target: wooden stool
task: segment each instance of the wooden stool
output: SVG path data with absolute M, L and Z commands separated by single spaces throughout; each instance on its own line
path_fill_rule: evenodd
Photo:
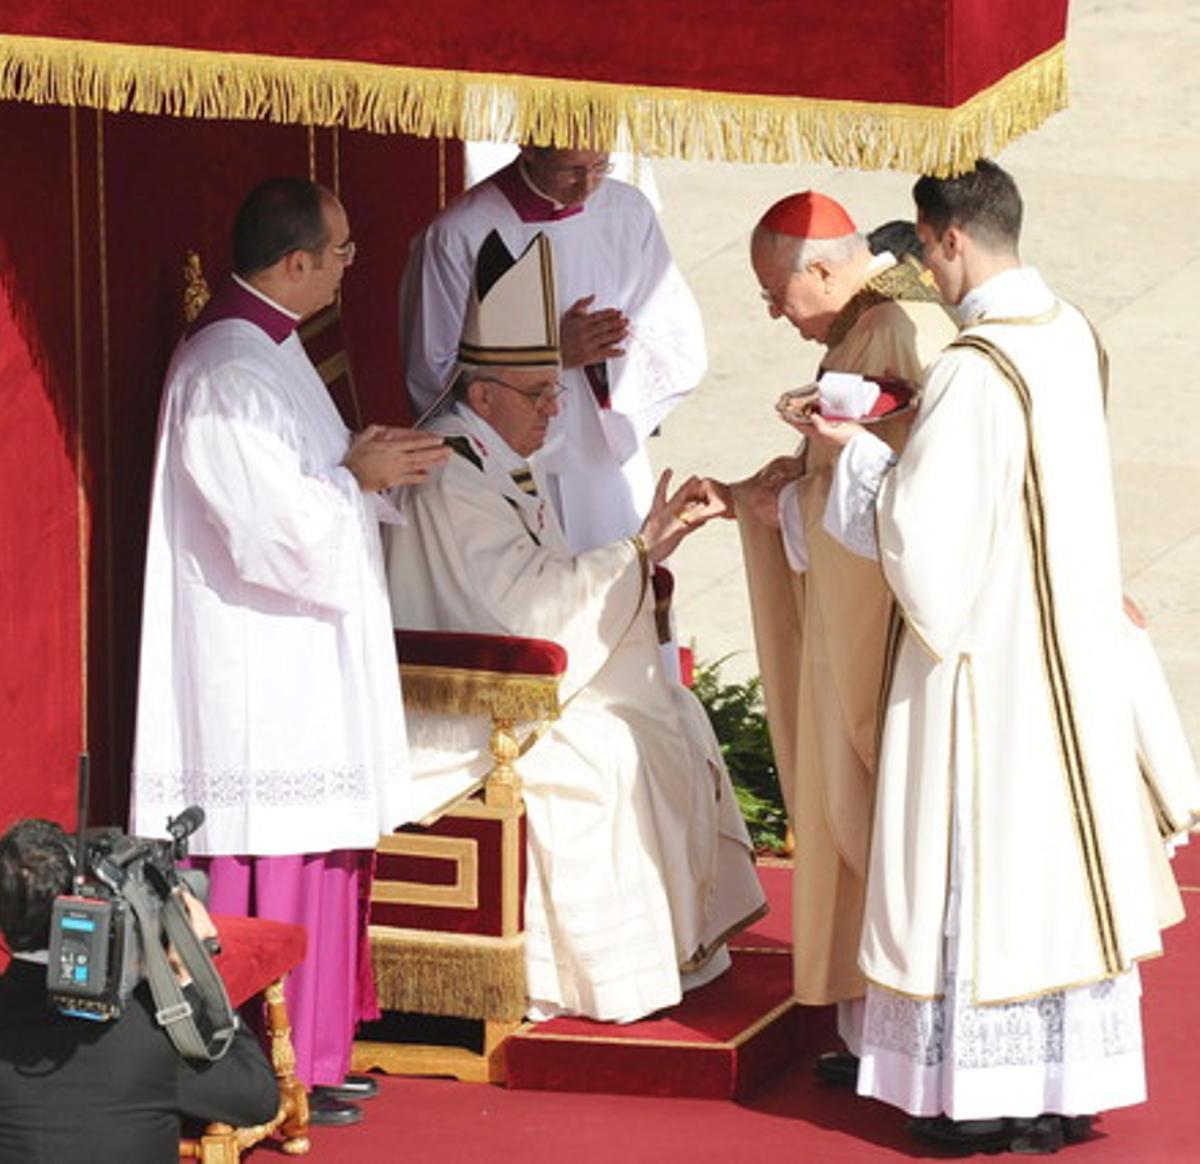
M 282 1151 L 293 1156 L 307 1153 L 311 1145 L 308 1136 L 308 1102 L 305 1088 L 295 1076 L 295 1058 L 284 994 L 285 975 L 304 959 L 307 935 L 301 926 L 254 918 L 220 916 L 215 917 L 223 952 L 215 959 L 232 1003 L 239 1007 L 257 996 L 263 995 L 271 1064 L 279 1084 L 280 1104 L 276 1117 L 267 1123 L 253 1128 L 237 1128 L 218 1123 L 209 1124 L 200 1138 L 180 1140 L 180 1159 L 199 1160 L 206 1164 L 238 1164 L 242 1151 L 277 1133 L 282 1140 Z

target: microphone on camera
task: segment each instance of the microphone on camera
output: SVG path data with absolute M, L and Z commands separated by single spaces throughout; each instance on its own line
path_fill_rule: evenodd
M 168 832 L 174 841 L 178 843 L 184 840 L 193 833 L 204 823 L 205 817 L 204 810 L 198 806 L 190 806 L 174 817 L 169 819 L 166 827 Z

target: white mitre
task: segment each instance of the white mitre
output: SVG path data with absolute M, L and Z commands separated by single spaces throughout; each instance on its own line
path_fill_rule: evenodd
M 448 402 L 453 387 L 464 368 L 497 367 L 559 367 L 560 361 L 559 324 L 552 247 L 544 232 L 536 234 L 516 260 L 497 231 L 493 229 L 483 241 L 477 257 L 458 352 L 458 360 L 441 394 L 417 422 L 418 427 L 439 413 Z

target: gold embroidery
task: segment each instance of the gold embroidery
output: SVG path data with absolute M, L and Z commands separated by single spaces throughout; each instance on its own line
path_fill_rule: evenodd
M 894 679 L 899 650 L 906 624 L 897 602 L 893 599 L 890 607 L 878 703 L 876 711 L 876 761 L 878 766 L 879 758 L 882 754 L 883 734 L 886 717 L 886 710 Z
M 922 280 L 919 273 L 912 264 L 900 262 L 867 279 L 864 285 L 847 303 L 832 322 L 825 342 L 828 349 L 836 348 L 846 337 L 864 313 L 873 307 L 891 301 L 941 302 L 940 295 Z
M 1173 817 L 1169 807 L 1162 795 L 1151 767 L 1139 750 L 1137 760 L 1143 781 L 1155 818 L 1160 834 L 1164 840 L 1188 830 L 1188 825 L 1178 823 Z
M 960 330 L 964 330 L 981 324 L 1011 326 L 1041 326 L 1053 321 L 1061 312 L 1062 304 L 1056 301 L 1051 307 L 1044 312 L 1030 316 L 996 317 L 992 318 L 979 315 L 961 324 Z
M 557 717 L 559 712 L 558 693 L 559 677 L 495 672 L 487 670 L 408 664 L 401 662 L 400 671 L 406 706 L 416 710 L 450 714 L 484 716 L 515 721 L 528 721 Z

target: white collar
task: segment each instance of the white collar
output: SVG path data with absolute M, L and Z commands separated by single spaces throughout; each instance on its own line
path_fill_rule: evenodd
M 468 405 L 456 401 L 452 413 L 465 433 L 482 445 L 486 455 L 494 458 L 492 465 L 501 472 L 509 474 L 516 470 L 528 468 L 528 462 L 509 446 L 496 430 Z
M 276 310 L 297 321 L 302 317 L 297 313 L 291 311 L 275 301 L 235 273 L 232 276 L 234 282 L 242 288 Z
M 555 199 L 537 186 L 527 172 L 523 158 L 518 158 L 517 170 L 527 187 L 540 198 L 550 203 L 555 211 L 569 209 L 568 205 Z
M 895 256 L 889 251 L 883 251 L 873 254 L 865 269 L 864 279 L 868 279 L 898 264 Z
M 958 317 L 963 326 L 998 317 L 1006 318 L 1039 315 L 1053 307 L 1057 300 L 1035 268 L 1019 267 L 1003 271 L 968 292 L 957 307 Z
M 11 951 L 11 959 L 35 964 L 48 965 L 48 950 L 43 950 L 24 952 Z

